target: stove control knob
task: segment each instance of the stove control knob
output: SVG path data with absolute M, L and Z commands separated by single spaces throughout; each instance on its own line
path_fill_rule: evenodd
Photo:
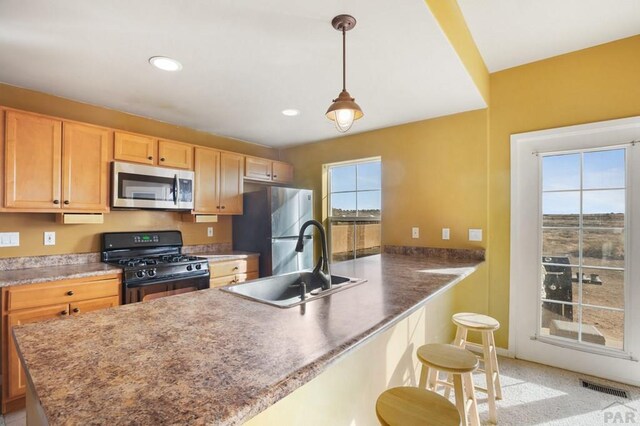
M 200 264 L 196 264 L 195 267 L 196 270 L 200 270 L 202 267 L 202 265 Z
M 144 270 L 141 270 L 136 272 L 136 276 L 139 278 L 143 278 L 146 275 Z
M 193 267 L 192 265 L 187 265 L 186 269 L 189 271 L 192 271 Z
M 156 274 L 156 269 L 151 269 L 147 271 L 147 275 L 150 277 L 154 277 Z

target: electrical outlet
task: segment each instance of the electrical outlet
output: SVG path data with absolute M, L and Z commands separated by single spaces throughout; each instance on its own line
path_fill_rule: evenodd
M 412 238 L 414 239 L 418 239 L 419 237 L 419 227 L 413 227 L 412 230 Z
M 214 234 L 213 227 L 208 227 L 207 230 L 207 236 L 209 237 L 213 237 Z
M 55 245 L 56 243 L 56 236 L 55 232 L 44 232 L 44 245 Z
M 482 229 L 469 229 L 469 235 L 468 237 L 469 241 L 482 241 L 483 237 L 482 236 Z
M 0 233 L 0 247 L 8 247 L 19 246 L 19 233 L 17 232 L 7 232 L 5 233 Z
M 449 240 L 450 238 L 450 229 L 448 228 L 442 228 L 442 239 L 445 240 Z

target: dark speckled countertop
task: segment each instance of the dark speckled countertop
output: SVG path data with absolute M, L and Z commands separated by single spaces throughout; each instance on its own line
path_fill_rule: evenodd
M 14 328 L 19 351 L 50 424 L 239 424 L 254 416 L 318 375 L 335 360 L 370 337 L 408 315 L 436 294 L 445 290 L 476 270 L 483 261 L 416 257 L 392 254 L 384 254 L 332 265 L 332 273 L 367 278 L 368 282 L 307 303 L 304 311 L 299 307 L 284 309 L 250 301 L 215 289 L 205 290 L 43 323 L 30 324 Z

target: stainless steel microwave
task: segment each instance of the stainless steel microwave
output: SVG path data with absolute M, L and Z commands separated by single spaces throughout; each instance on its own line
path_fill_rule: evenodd
M 190 171 L 119 162 L 113 162 L 112 171 L 112 207 L 117 208 L 159 209 L 176 210 L 192 210 L 194 203 L 194 172 Z

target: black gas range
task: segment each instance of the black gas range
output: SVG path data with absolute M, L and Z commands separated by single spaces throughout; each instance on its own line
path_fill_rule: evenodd
M 128 232 L 106 233 L 102 234 L 102 260 L 107 263 L 123 267 L 123 303 L 131 303 L 208 288 L 210 275 L 207 259 L 200 257 L 182 253 L 183 240 L 180 231 L 154 231 L 150 232 Z

